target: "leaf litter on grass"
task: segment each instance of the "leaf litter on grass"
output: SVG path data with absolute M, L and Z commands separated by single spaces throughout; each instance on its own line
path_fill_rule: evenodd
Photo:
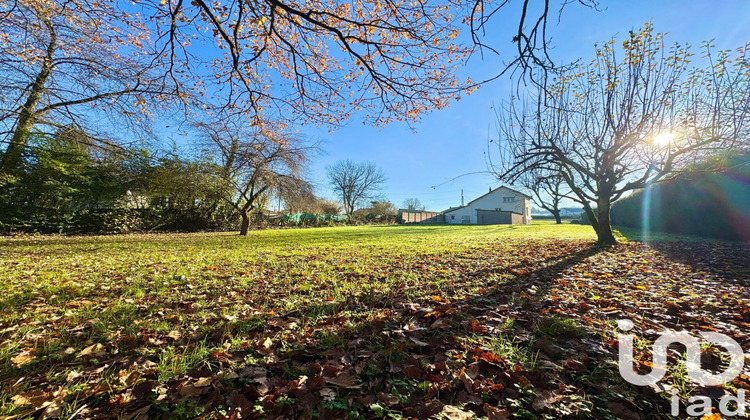
M 316 230 L 289 233 L 302 245 L 287 245 L 275 233 L 255 235 L 253 243 L 230 237 L 178 235 L 168 241 L 163 235 L 121 240 L 116 247 L 88 252 L 92 245 L 65 239 L 66 249 L 45 242 L 19 249 L 5 274 L 0 329 L 2 367 L 2 416 L 143 418 L 543 418 L 609 418 L 668 417 L 669 405 L 662 392 L 624 384 L 617 371 L 616 319 L 628 318 L 636 324 L 633 333 L 647 341 L 664 329 L 723 332 L 750 349 L 747 248 L 739 244 L 676 242 L 652 244 L 626 243 L 598 250 L 589 239 L 510 234 L 478 228 L 470 229 L 411 230 L 407 235 L 396 229 L 319 230 L 324 235 L 335 232 L 345 239 L 312 240 Z M 670 372 L 666 382 L 680 386 L 682 400 L 703 390 L 690 386 L 678 372 Z M 648 371 L 650 344 L 636 348 L 635 358 L 640 370 Z M 750 387 L 745 375 L 720 391 Z M 348 232 L 367 233 L 356 242 L 345 240 Z

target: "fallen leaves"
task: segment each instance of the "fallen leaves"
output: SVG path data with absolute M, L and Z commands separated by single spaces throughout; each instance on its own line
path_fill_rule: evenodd
M 36 294 L 14 305 L 20 316 L 0 325 L 2 340 L 18 342 L 1 385 L 21 414 L 34 407 L 49 418 L 74 399 L 86 406 L 78 418 L 117 416 L 130 419 L 153 417 L 177 410 L 206 418 L 303 417 L 316 413 L 322 418 L 395 416 L 506 419 L 520 417 L 625 417 L 664 410 L 664 399 L 647 391 L 621 385 L 612 367 L 618 345 L 612 323 L 625 317 L 634 321 L 634 333 L 649 341 L 657 330 L 680 328 L 728 333 L 749 348 L 750 302 L 745 285 L 750 279 L 747 268 L 731 263 L 741 251 L 729 245 L 708 249 L 681 242 L 658 248 L 629 243 L 603 251 L 584 241 L 485 238 L 482 244 L 450 236 L 452 242 L 437 250 L 407 238 L 404 243 L 375 246 L 366 242 L 335 247 L 326 242 L 310 247 L 260 248 L 231 258 L 163 253 L 163 260 L 151 261 L 159 253 L 119 255 L 117 264 L 87 271 L 91 264 L 80 263 L 62 288 Z M 641 351 L 635 355 L 640 366 L 647 367 L 651 356 Z M 750 380 L 741 375 L 732 385 L 750 390 Z M 75 389 L 75 395 L 64 396 L 64 389 Z
M 455 406 L 449 405 L 445 405 L 440 413 L 443 417 L 453 420 L 468 420 L 473 419 L 477 416 L 473 412 L 469 411 L 465 411 Z
M 37 358 L 32 352 L 32 350 L 24 350 L 16 356 L 10 359 L 13 364 L 17 367 L 21 367 L 31 362 Z
M 14 395 L 11 400 L 15 405 L 20 406 L 30 405 L 35 408 L 41 407 L 44 402 L 51 396 L 51 394 L 40 390 L 31 390 L 26 392 L 25 392 Z
M 100 343 L 95 343 L 86 347 L 78 353 L 79 357 L 95 357 L 104 354 L 104 346 Z
M 355 375 L 348 371 L 340 371 L 336 376 L 332 377 L 326 377 L 325 379 L 326 383 L 337 386 L 344 389 L 357 389 L 362 387 L 357 384 L 357 379 Z

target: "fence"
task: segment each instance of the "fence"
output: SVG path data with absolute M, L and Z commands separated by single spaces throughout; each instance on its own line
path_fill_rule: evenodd
M 397 217 L 397 221 L 402 224 L 416 223 L 420 223 L 424 224 L 429 223 L 445 223 L 445 215 L 439 212 L 419 211 L 400 209 Z

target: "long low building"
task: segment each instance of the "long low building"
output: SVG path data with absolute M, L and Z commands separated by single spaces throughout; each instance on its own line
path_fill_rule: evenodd
M 505 186 L 501 186 L 471 201 L 465 205 L 448 209 L 442 212 L 416 211 L 400 209 L 398 215 L 398 223 L 437 223 L 482 225 L 501 224 L 530 224 L 532 219 L 531 214 L 531 197 L 525 194 Z

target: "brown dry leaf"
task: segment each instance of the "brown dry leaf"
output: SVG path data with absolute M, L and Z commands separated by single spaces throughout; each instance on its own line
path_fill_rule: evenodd
M 30 350 L 25 350 L 15 357 L 11 358 L 11 362 L 17 367 L 21 367 L 27 364 L 37 358 L 33 355 Z
M 458 376 L 458 379 L 462 381 L 466 389 L 469 393 L 473 393 L 474 391 L 474 382 L 472 378 L 468 375 L 465 368 L 462 368 Z
M 488 405 L 490 404 L 485 403 L 483 407 L 485 414 L 487 414 L 489 420 L 507 420 L 510 418 L 510 414 L 508 410 L 500 407 L 495 407 Z
M 336 397 L 337 396 L 336 392 L 329 388 L 322 388 L 319 392 L 321 397 L 326 401 L 333 401 Z
M 67 384 L 71 384 L 83 376 L 83 373 L 79 371 L 73 370 L 72 370 L 67 374 L 66 379 Z
M 357 383 L 356 377 L 345 371 L 341 371 L 336 377 L 330 378 L 326 378 L 326 382 L 346 389 L 357 389 L 361 388 Z
M 455 406 L 450 405 L 446 405 L 440 413 L 443 416 L 449 419 L 454 420 L 468 420 L 473 419 L 476 417 L 474 413 L 466 411 L 464 411 L 459 408 Z
M 256 389 L 260 395 L 264 395 L 268 393 L 269 389 L 269 381 L 267 377 L 255 377 L 253 379 L 256 385 Z
M 392 394 L 383 392 L 382 391 L 377 394 L 378 400 L 382 401 L 382 402 L 386 403 L 387 406 L 390 407 L 397 405 L 400 403 L 400 399 L 396 396 Z
M 185 385 L 179 390 L 179 394 L 183 397 L 195 397 L 202 394 L 203 390 L 204 389 L 191 385 Z
M 51 418 L 58 418 L 62 410 L 64 403 L 62 399 L 62 395 L 61 395 L 47 405 L 38 420 L 45 420 Z
M 83 349 L 79 354 L 79 356 L 94 356 L 103 353 L 103 345 L 100 343 L 95 343 Z
M 227 398 L 227 403 L 235 408 L 238 412 L 240 418 L 248 418 L 252 415 L 253 411 L 253 403 L 246 398 L 242 393 L 235 389 Z
M 133 371 L 128 374 L 125 370 L 125 373 L 121 373 L 120 380 L 124 385 L 129 386 L 133 385 L 140 377 L 141 375 L 139 372 Z
M 560 401 L 566 397 L 549 391 L 543 391 L 535 400 L 532 404 L 532 408 L 538 411 L 545 409 L 554 404 Z
M 11 399 L 14 405 L 19 406 L 30 405 L 35 408 L 41 407 L 46 400 L 50 397 L 50 394 L 44 392 L 40 390 L 32 390 L 12 396 Z
M 252 366 L 248 366 L 240 372 L 239 376 L 243 378 L 248 377 L 256 378 L 259 377 L 263 377 L 267 376 L 267 370 L 263 367 Z
M 465 372 L 468 377 L 472 379 L 476 379 L 479 374 L 479 363 L 474 362 L 468 365 Z
M 147 414 L 151 407 L 151 405 L 147 405 L 139 409 L 129 413 L 125 414 L 122 418 L 124 420 L 131 420 L 136 419 L 147 418 Z
M 493 407 L 488 404 L 484 404 L 484 411 L 487 416 L 488 420 L 508 420 L 510 417 L 510 412 L 503 408 L 497 407 Z
M 212 382 L 211 378 L 209 377 L 200 377 L 193 385 L 196 387 L 200 388 L 209 386 Z
M 447 319 L 440 318 L 435 321 L 431 324 L 429 328 L 432 329 L 437 329 L 448 328 L 450 327 L 450 323 Z

